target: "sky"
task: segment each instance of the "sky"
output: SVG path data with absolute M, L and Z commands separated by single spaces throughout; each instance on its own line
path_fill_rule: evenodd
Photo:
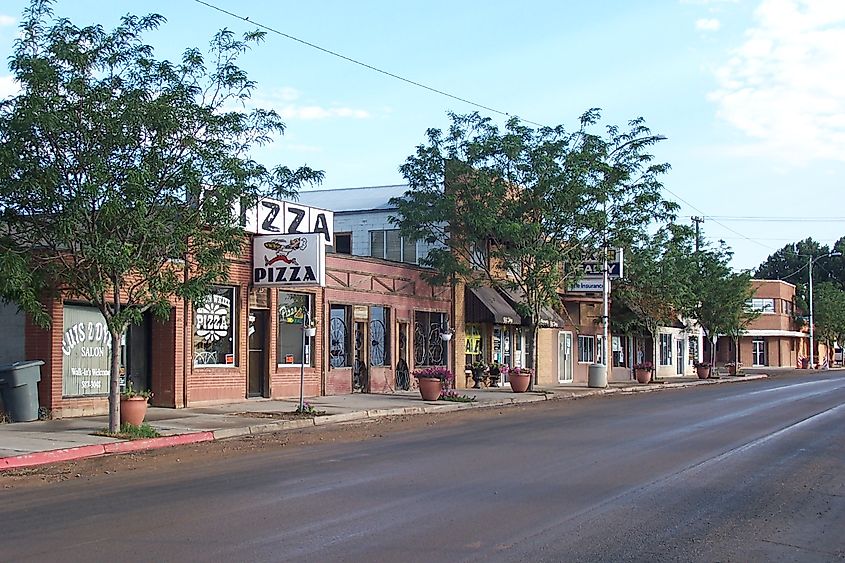
M 376 0 L 307 2 L 294 1 L 206 0 L 210 4 L 250 19 L 251 24 L 192 0 L 56 0 L 54 12 L 78 25 L 97 23 L 112 28 L 123 14 L 159 13 L 169 20 L 145 39 L 160 58 L 177 59 L 185 47 L 205 47 L 214 32 L 225 27 L 239 33 L 254 30 L 257 23 L 457 97 L 537 123 L 576 128 L 579 116 L 589 108 L 600 107 L 605 123 L 624 125 L 630 118 L 643 117 L 652 131 L 667 137 L 654 151 L 657 159 L 673 167 L 664 178 L 665 196 L 681 204 L 678 220 L 691 224 L 691 216 L 704 217 L 703 234 L 712 241 L 723 240 L 734 250 L 733 267 L 754 268 L 779 247 L 809 237 L 831 246 L 845 232 L 845 0 L 606 0 L 590 3 L 574 0 L 504 2 L 489 0 L 402 2 Z M 309 166 L 326 171 L 321 190 L 405 183 L 398 168 L 424 139 L 427 128 L 448 128 L 448 112 L 479 112 L 503 122 L 502 115 L 386 76 L 270 31 L 265 41 L 243 56 L 238 64 L 258 83 L 254 96 L 255 105 L 280 112 L 288 126 L 285 135 L 254 156 L 268 165 Z M 10 55 L 25 0 L 4 0 L 0 5 L 0 54 Z M 0 67 L 0 96 L 12 95 L 17 89 L 7 67 Z

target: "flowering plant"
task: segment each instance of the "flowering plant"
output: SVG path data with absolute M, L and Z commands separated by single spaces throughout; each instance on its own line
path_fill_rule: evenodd
M 151 390 L 138 390 L 134 388 L 132 383 L 133 382 L 129 381 L 124 390 L 120 394 L 120 399 L 142 398 L 149 399 L 153 397 L 153 394 Z
M 511 369 L 510 368 L 509 372 L 511 376 L 533 376 L 533 370 L 529 368 L 521 367 L 515 367 Z
M 700 361 L 702 362 L 695 362 L 694 365 L 695 368 L 710 368 L 711 366 L 710 362 L 704 361 Z
M 742 366 L 742 363 L 740 362 L 731 362 L 724 365 L 729 368 L 733 367 L 738 368 Z
M 490 365 L 490 376 L 506 376 L 510 372 L 511 368 L 506 364 L 494 362 Z
M 653 370 L 653 365 L 650 361 L 646 361 L 644 362 L 638 363 L 633 366 L 633 369 L 636 370 L 650 371 Z
M 444 367 L 438 367 L 429 367 L 418 369 L 413 372 L 413 376 L 417 378 L 431 378 L 438 379 L 442 382 L 446 382 L 448 383 L 454 381 L 454 376 L 451 371 Z
M 473 371 L 482 371 L 486 370 L 488 366 L 483 361 L 479 360 L 474 362 L 470 365 L 470 369 Z

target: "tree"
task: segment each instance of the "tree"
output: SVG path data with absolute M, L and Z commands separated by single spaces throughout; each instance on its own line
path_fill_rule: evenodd
M 592 132 L 601 117 L 596 109 L 582 115 L 579 130 L 569 133 L 562 127 L 532 129 L 511 118 L 502 130 L 479 114 L 451 115 L 452 125 L 446 133 L 430 128 L 426 140 L 400 169 L 410 185 L 404 197 L 393 200 L 399 211 L 394 219 L 404 236 L 435 245 L 422 263 L 432 267 L 434 281 L 480 283 L 516 292 L 522 298 L 517 311 L 528 320 L 532 337 L 528 352 L 536 368 L 536 344 L 541 308 L 559 304 L 559 293 L 583 276 L 581 265 L 585 257 L 609 245 L 619 245 L 635 238 L 649 223 L 669 217 L 676 206 L 662 199 L 659 179 L 669 165 L 654 163 L 648 149 L 663 138 L 651 133 L 641 119 L 632 120 L 625 131 L 611 125 L 602 136 Z
M 695 254 L 696 268 L 692 281 L 693 295 L 693 305 L 690 310 L 690 316 L 696 319 L 711 344 L 711 364 L 715 364 L 715 338 L 721 335 L 727 335 L 736 340 L 752 320 L 756 317 L 756 313 L 747 307 L 747 302 L 753 295 L 750 272 L 733 272 L 729 265 L 732 254 L 721 240 L 718 247 L 706 247 Z
M 829 348 L 836 342 L 842 343 L 845 339 L 845 292 L 837 284 L 830 282 L 824 282 L 814 287 L 814 315 L 815 333 L 819 339 L 827 344 Z
M 836 283 L 840 288 L 845 289 L 845 258 L 827 255 L 832 251 L 838 251 L 845 256 L 845 237 L 838 240 L 832 248 L 821 244 L 810 238 L 788 244 L 768 257 L 755 271 L 755 277 L 759 279 L 768 279 L 783 280 L 796 285 L 796 307 L 806 312 L 809 308 L 809 278 L 807 266 L 810 257 L 816 258 L 813 262 L 813 275 L 814 283 L 822 283 L 828 281 Z
M 631 335 L 646 333 L 655 341 L 659 327 L 671 325 L 692 308 L 694 292 L 691 283 L 696 266 L 693 251 L 695 235 L 692 228 L 672 223 L 661 229 L 652 237 L 646 237 L 640 243 L 629 248 L 625 255 L 625 276 L 613 284 L 612 323 L 620 333 Z
M 225 29 L 212 38 L 207 61 L 198 49 L 187 49 L 178 64 L 154 59 L 152 48 L 142 42 L 142 35 L 159 27 L 165 19 L 158 15 L 124 17 L 112 32 L 98 25 L 79 28 L 66 19 L 54 19 L 49 1 L 34 0 L 25 13 L 9 66 L 23 91 L 0 103 L 0 199 L 3 227 L 0 239 L 0 297 L 15 302 L 43 326 L 50 322 L 40 299 L 48 292 L 58 292 L 91 302 L 103 315 L 111 338 L 112 354 L 109 393 L 109 429 L 117 431 L 119 402 L 119 339 L 130 323 L 138 323 L 146 310 L 166 317 L 174 297 L 197 301 L 227 272 L 227 256 L 241 252 L 244 238 L 234 204 L 250 205 L 266 193 L 293 194 L 300 183 L 319 181 L 323 174 L 305 167 L 293 170 L 281 166 L 271 171 L 247 156 L 251 147 L 266 143 L 285 129 L 277 113 L 260 109 L 238 111 L 256 86 L 236 64 L 238 57 L 263 36 L 260 32 L 248 33 L 241 40 Z

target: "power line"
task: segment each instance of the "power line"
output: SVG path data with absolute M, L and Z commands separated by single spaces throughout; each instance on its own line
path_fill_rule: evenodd
M 240 15 L 203 0 L 192 0 L 196 3 L 254 26 L 322 52 L 370 70 L 445 97 L 459 101 L 496 114 L 508 117 L 515 117 L 523 122 L 540 127 L 547 127 L 546 125 L 533 121 L 525 119 L 505 111 L 496 109 L 491 107 L 399 75 L 302 39 L 257 21 L 252 20 L 247 16 Z M 742 234 L 717 220 L 718 216 L 708 216 L 703 211 L 682 198 L 664 186 L 664 190 L 671 194 L 676 198 L 723 228 L 737 235 L 743 239 L 758 245 L 768 250 L 774 249 Z
M 545 125 L 519 117 L 507 112 L 467 99 L 385 70 L 302 39 L 286 33 L 267 25 L 227 10 L 203 0 L 193 0 L 197 3 L 275 34 L 307 46 L 322 52 L 373 71 L 443 96 L 483 109 L 490 112 L 509 117 L 514 117 L 526 123 L 540 127 L 546 127 Z
M 845 222 L 845 217 L 813 217 L 809 219 L 805 217 L 782 217 L 760 216 L 726 216 L 708 215 L 706 219 L 718 219 L 724 221 L 764 222 L 806 222 L 810 221 L 814 222 Z
M 768 250 L 777 250 L 774 248 L 763 244 L 731 228 L 717 220 L 713 219 L 705 213 L 699 208 L 682 198 L 680 196 L 664 186 L 663 187 L 664 190 L 694 210 L 700 213 L 725 229 L 737 235 L 743 239 L 758 245 Z

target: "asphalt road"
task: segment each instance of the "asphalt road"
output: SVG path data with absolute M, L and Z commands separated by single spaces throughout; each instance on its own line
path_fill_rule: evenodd
M 262 452 L 124 479 L 62 482 L 51 486 L 0 492 L 0 561 L 10 561 L 538 561 L 837 561 L 845 559 L 845 373 L 828 373 L 643 394 L 545 403 L 519 409 L 500 409 L 461 427 L 439 425 L 371 441 Z

